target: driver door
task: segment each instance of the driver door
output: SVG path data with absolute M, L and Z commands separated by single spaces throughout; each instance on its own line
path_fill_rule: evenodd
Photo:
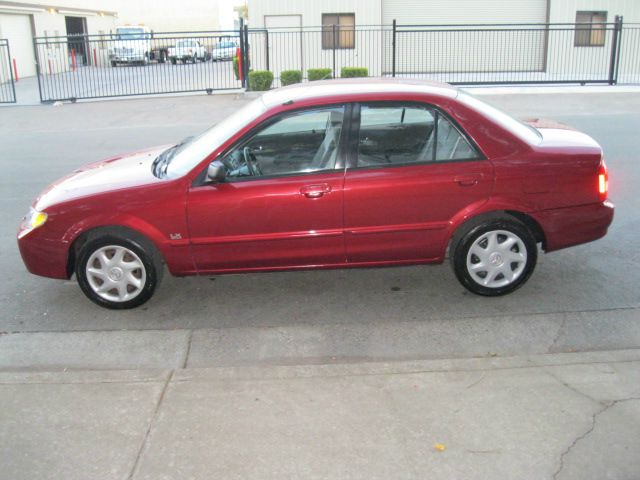
M 240 141 L 220 158 L 224 166 L 226 177 L 222 182 L 194 186 L 189 191 L 187 209 L 194 263 L 200 273 L 212 272 L 272 269 L 343 264 L 346 260 L 343 237 L 343 220 L 342 216 L 344 175 L 341 144 L 346 107 L 341 105 L 285 113 L 269 120 Z

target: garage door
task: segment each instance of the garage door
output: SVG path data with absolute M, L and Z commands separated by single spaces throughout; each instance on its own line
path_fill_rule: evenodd
M 25 77 L 36 75 L 36 65 L 33 48 L 32 37 L 31 19 L 29 15 L 11 14 L 0 14 L 0 37 L 8 39 L 9 41 L 12 59 L 16 60 L 18 73 L 20 78 Z

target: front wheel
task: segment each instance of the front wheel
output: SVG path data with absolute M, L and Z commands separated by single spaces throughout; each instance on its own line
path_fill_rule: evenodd
M 150 299 L 161 279 L 162 273 L 162 264 L 152 246 L 126 238 L 108 235 L 87 242 L 80 250 L 76 267 L 76 274 L 79 285 L 85 295 L 96 304 L 110 309 L 125 309 L 137 307 Z
M 537 259 L 537 245 L 535 239 L 526 226 L 515 219 L 494 219 L 480 224 L 466 232 L 453 248 L 452 262 L 456 276 L 463 286 L 473 293 L 486 296 L 498 296 L 512 292 L 524 284 L 531 275 L 535 267 Z

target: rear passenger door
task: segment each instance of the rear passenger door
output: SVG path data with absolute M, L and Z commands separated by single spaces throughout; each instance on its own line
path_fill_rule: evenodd
M 484 201 L 490 196 L 493 183 L 493 168 L 458 126 L 443 112 L 429 105 L 420 103 L 376 102 L 357 105 L 354 110 L 353 154 L 345 176 L 344 199 L 345 239 L 348 263 L 365 263 L 427 261 L 439 256 L 447 239 L 447 229 L 449 222 L 456 213 Z

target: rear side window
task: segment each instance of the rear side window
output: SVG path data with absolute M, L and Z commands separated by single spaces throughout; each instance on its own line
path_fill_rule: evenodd
M 417 163 L 468 160 L 480 158 L 475 149 L 454 125 L 437 110 L 426 106 L 410 104 L 406 105 L 362 105 L 360 111 L 360 127 L 358 143 L 358 167 L 403 165 Z

